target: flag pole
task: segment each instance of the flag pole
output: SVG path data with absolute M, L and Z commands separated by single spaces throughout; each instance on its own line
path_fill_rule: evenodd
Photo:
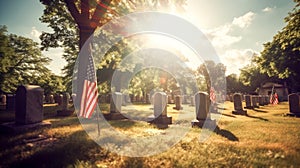
M 93 61 L 93 65 L 91 66 L 94 66 L 94 77 L 96 84 L 96 86 L 97 90 L 98 90 L 97 81 L 97 77 L 96 72 L 95 65 L 92 53 L 92 46 L 90 42 L 89 46 L 90 52 L 89 51 L 92 61 Z M 97 109 L 99 108 L 97 104 L 96 113 L 97 128 L 98 136 L 100 136 L 100 131 L 99 116 L 100 118 L 99 114 L 100 108 L 99 110 Z M 98 105 L 98 94 L 97 95 L 96 102 Z M 97 93 L 100 93 L 98 91 L 97 91 Z
M 273 103 L 273 97 L 274 87 L 274 83 L 273 85 L 270 98 L 270 103 Z

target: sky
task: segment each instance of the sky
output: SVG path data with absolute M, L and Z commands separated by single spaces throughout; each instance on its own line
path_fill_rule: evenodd
M 191 23 L 195 25 L 207 36 L 217 53 L 221 61 L 227 68 L 226 75 L 233 73 L 239 74 L 241 68 L 249 64 L 254 53 L 259 54 L 263 49 L 263 44 L 272 40 L 272 37 L 285 26 L 284 19 L 296 4 L 291 0 L 204 0 L 187 0 L 186 13 L 182 16 Z M 37 42 L 41 42 L 38 37 L 42 31 L 51 31 L 46 24 L 41 23 L 39 20 L 43 13 L 44 6 L 37 0 L 0 0 L 0 25 L 6 25 L 8 28 L 8 32 L 30 38 Z M 56 74 L 60 75 L 63 67 L 66 63 L 62 58 L 62 49 L 52 49 L 42 53 L 53 60 L 48 67 Z

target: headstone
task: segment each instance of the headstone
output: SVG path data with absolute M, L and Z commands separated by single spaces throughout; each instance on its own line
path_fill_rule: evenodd
M 42 122 L 43 118 L 43 94 L 44 90 L 41 87 L 33 85 L 22 85 L 17 88 L 16 95 L 15 110 L 16 108 L 15 116 L 15 120 L 16 124 L 22 124 L 20 125 L 28 124 L 32 124 Z
M 266 95 L 264 95 L 264 99 L 265 105 L 268 105 L 269 103 L 269 97 Z
M 1 103 L 2 105 L 6 105 L 6 95 L 2 94 L 1 97 Z
M 253 108 L 259 108 L 258 103 L 258 97 L 255 95 L 253 95 L 251 96 L 252 100 L 252 104 Z
M 55 102 L 59 105 L 57 106 L 61 106 L 63 99 L 63 95 L 61 94 L 56 94 L 55 97 Z
M 216 121 L 211 119 L 210 115 L 209 110 L 210 103 L 208 94 L 205 92 L 199 92 L 195 94 L 194 98 L 195 102 L 196 118 L 196 119 L 192 121 L 192 127 L 194 126 L 203 127 L 206 122 L 208 127 L 216 127 Z
M 172 123 L 172 117 L 168 117 L 167 114 L 167 94 L 163 92 L 157 92 L 152 96 L 154 97 L 153 101 L 154 105 L 154 115 L 148 117 L 148 122 L 156 124 L 167 125 Z
M 247 111 L 245 110 L 243 110 L 242 103 L 242 95 L 240 93 L 236 93 L 233 95 L 234 105 L 234 111 L 231 112 L 234 114 L 243 115 L 247 115 Z
M 49 102 L 50 104 L 54 104 L 55 102 L 53 94 L 50 94 L 49 97 Z
M 293 93 L 288 96 L 289 103 L 289 107 L 290 113 L 288 115 L 300 117 L 300 95 L 296 93 Z
M 146 94 L 146 104 L 150 104 L 151 103 L 150 100 L 150 94 Z
M 168 95 L 167 98 L 168 96 L 168 104 L 174 104 L 174 100 L 172 99 L 172 95 Z
M 112 120 L 116 120 L 125 119 L 126 117 L 121 114 L 122 102 L 122 97 L 123 99 L 122 93 L 118 92 L 115 92 L 111 94 L 110 109 L 110 113 L 105 117 L 108 119 Z
M 6 99 L 6 110 L 10 111 L 14 111 L 15 109 L 15 95 L 13 94 L 7 94 Z
M 74 111 L 69 109 L 68 107 L 70 99 L 70 94 L 66 92 L 64 94 L 63 92 L 62 99 L 60 107 L 61 110 L 58 110 L 57 113 L 58 116 L 69 116 L 73 114 L 74 112 Z
M 187 95 L 182 95 L 182 104 L 188 104 Z
M 190 103 L 191 101 L 190 106 L 195 106 L 195 98 L 196 97 L 192 96 L 191 95 L 190 100 L 191 98 Z
M 178 110 L 179 110 L 183 109 L 181 103 L 182 102 L 181 99 L 182 97 L 178 95 L 176 96 L 175 97 L 175 107 L 172 108 Z
M 251 95 L 245 95 L 244 97 L 246 106 L 243 108 L 249 109 L 253 109 L 252 102 L 252 100 Z
M 265 105 L 263 96 L 261 95 L 259 95 L 258 98 L 259 106 L 264 106 Z

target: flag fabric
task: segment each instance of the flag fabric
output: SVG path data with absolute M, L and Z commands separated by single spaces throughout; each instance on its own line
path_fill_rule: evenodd
M 96 80 L 95 69 L 93 59 L 91 55 L 88 56 L 87 74 L 85 78 L 83 88 L 80 106 L 80 111 L 79 116 L 86 118 L 91 118 L 91 117 L 97 106 L 98 98 L 97 82 Z
M 211 87 L 210 90 L 210 99 L 214 104 L 216 100 L 216 97 L 215 92 L 213 87 Z
M 273 102 L 272 103 L 273 105 L 277 105 L 279 103 L 278 100 L 278 94 L 276 93 L 274 93 L 273 98 Z

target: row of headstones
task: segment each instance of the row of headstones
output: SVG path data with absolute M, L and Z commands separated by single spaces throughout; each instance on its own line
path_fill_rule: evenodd
M 148 122 L 158 124 L 171 124 L 172 122 L 172 117 L 167 116 L 167 111 L 168 97 L 166 93 L 162 92 L 156 92 L 153 96 L 153 107 L 154 113 L 153 115 L 148 117 Z M 204 92 L 198 92 L 190 99 L 194 101 L 195 104 L 196 118 L 197 119 L 192 121 L 192 125 L 203 126 L 204 122 L 215 124 L 215 121 L 211 120 L 210 117 L 209 109 L 210 103 L 208 94 Z M 109 114 L 110 119 L 121 119 L 123 118 L 121 113 L 122 103 L 122 93 L 116 92 L 111 95 L 113 96 L 112 97 L 110 107 L 110 116 Z M 176 96 L 175 98 L 176 102 L 181 103 L 180 96 Z
M 259 108 L 259 106 L 261 106 L 268 105 L 270 102 L 270 96 L 265 96 L 249 95 L 245 95 L 244 97 L 246 105 L 245 108 L 248 109 Z M 288 96 L 289 106 L 289 111 L 288 115 L 300 117 L 300 94 L 298 93 L 293 93 Z M 242 102 L 242 95 L 238 93 L 237 93 L 233 95 L 234 107 L 234 109 L 233 113 L 236 114 L 241 114 L 246 115 L 248 111 L 244 110 L 243 111 Z
M 72 102 L 72 100 L 69 93 L 66 92 L 62 94 L 56 94 L 55 96 L 51 94 L 46 96 L 42 95 L 44 96 L 42 97 L 43 103 L 47 103 L 52 104 L 57 103 L 60 107 L 64 109 L 67 105 L 68 103 Z M 1 103 L 2 105 L 6 105 L 6 109 L 9 110 L 15 110 L 16 102 L 15 104 L 16 98 L 16 94 L 10 94 L 4 95 L 5 94 L 1 95 Z
M 266 95 L 245 95 L 244 98 L 246 106 L 243 108 L 242 104 L 243 98 L 242 94 L 238 93 L 236 93 L 233 95 L 234 111 L 231 112 L 234 114 L 236 114 L 247 115 L 247 111 L 243 109 L 250 109 L 259 108 L 259 106 L 261 106 L 268 105 L 270 101 L 270 97 Z

